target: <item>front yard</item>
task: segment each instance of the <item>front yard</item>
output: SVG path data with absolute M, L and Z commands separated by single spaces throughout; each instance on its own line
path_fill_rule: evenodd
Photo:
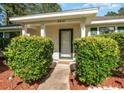
M 40 81 L 36 81 L 36 82 L 30 85 L 26 83 L 23 82 L 19 77 L 15 76 L 14 76 L 12 80 L 10 79 L 9 81 L 9 77 L 13 75 L 12 70 L 10 70 L 8 66 L 4 64 L 3 60 L 0 60 L 0 90 L 36 90 L 38 87 L 40 83 Z
M 80 82 L 71 72 L 69 79 L 70 89 L 73 90 L 84 90 L 96 88 L 109 89 L 120 89 L 124 88 L 124 74 L 116 75 L 111 76 L 105 79 L 102 83 L 97 85 L 98 86 L 89 85 L 89 86 Z
M 29 37 L 21 36 L 20 37 L 16 37 L 12 39 L 10 44 L 3 50 L 1 54 L 4 55 L 5 60 L 4 62 L 1 58 L 0 61 L 0 89 L 3 90 L 36 90 L 41 83 L 49 76 L 53 68 L 51 68 L 52 64 L 52 62 L 53 46 L 54 46 L 52 41 L 48 38 L 44 38 L 36 36 Z M 0 57 L 2 57 L 1 55 Z
M 13 75 L 12 70 L 9 69 L 7 65 L 6 66 L 2 60 L 0 60 L 0 90 L 37 90 L 38 86 L 39 88 L 40 82 L 41 81 L 36 81 L 35 83 L 31 84 L 24 83 L 23 80 L 22 81 L 19 77 L 15 76 L 14 76 L 12 80 L 9 80 L 9 77 Z M 124 88 L 124 74 L 120 74 L 120 76 L 111 76 L 109 77 L 100 84 L 96 86 L 93 86 L 89 85 L 89 86 L 82 83 L 76 78 L 75 78 L 73 74 L 71 73 L 69 78 L 70 90 L 85 90 L 95 87 L 95 88 L 99 87 L 103 88 L 107 87 L 106 88 L 112 87 L 113 88 Z
M 73 68 L 69 78 L 70 84 L 70 88 L 73 89 L 112 89 L 116 88 L 117 89 L 124 88 L 124 42 L 124 33 L 109 33 L 111 34 L 107 34 L 96 36 L 88 37 L 80 39 L 75 40 L 74 44 L 75 56 L 76 60 L 76 64 L 75 69 Z
M 74 45 L 74 49 L 76 62 L 75 69 L 71 68 L 71 72 L 68 83 L 70 84 L 70 89 L 79 89 L 77 90 L 82 89 L 82 90 L 95 88 L 106 89 L 120 88 L 124 88 L 124 54 L 123 56 L 124 51 L 124 47 L 123 43 L 124 39 L 124 33 L 115 33 L 113 34 L 109 34 L 100 36 L 92 37 L 88 37 L 75 40 Z M 0 59 L 0 89 L 11 90 L 36 90 L 40 84 L 42 80 L 49 77 L 51 72 L 52 72 L 51 67 L 53 59 L 52 58 L 54 48 L 54 44 L 51 39 L 47 38 L 43 38 L 34 36 L 30 37 L 25 37 L 21 36 L 19 37 L 13 38 L 11 42 L 7 48 L 3 51 L 6 61 L 6 66 L 2 59 L 1 61 Z M 56 84 L 55 80 L 53 80 L 52 84 L 60 87 L 61 85 Z M 63 74 L 59 72 L 59 77 Z M 55 77 L 54 79 L 55 79 L 60 80 Z M 49 81 L 47 85 L 50 85 Z

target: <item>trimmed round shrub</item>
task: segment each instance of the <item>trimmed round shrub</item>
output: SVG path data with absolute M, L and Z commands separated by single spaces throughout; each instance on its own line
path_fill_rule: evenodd
M 96 85 L 100 83 L 105 79 L 112 74 L 112 70 L 117 67 L 118 58 L 119 52 L 118 46 L 116 41 L 110 38 L 98 37 L 88 37 L 84 38 L 78 39 L 74 41 L 74 47 L 76 62 L 76 75 L 80 81 L 88 85 Z
M 6 64 L 13 70 L 14 74 L 14 75 L 18 76 L 22 79 L 27 82 L 31 82 L 37 80 L 48 73 L 48 70 L 52 62 L 52 57 L 54 46 L 52 41 L 48 38 L 44 38 L 36 36 L 32 36 L 28 37 L 24 36 L 19 36 L 21 37 L 16 37 L 12 39 L 9 45 L 5 50 L 4 52 L 3 52 L 6 58 Z
M 120 52 L 120 60 L 118 64 L 121 66 L 124 65 L 124 32 L 116 32 L 114 33 L 105 34 L 101 35 L 98 35 L 98 37 L 101 36 L 99 37 L 111 38 L 115 40 L 116 41 L 117 41 Z

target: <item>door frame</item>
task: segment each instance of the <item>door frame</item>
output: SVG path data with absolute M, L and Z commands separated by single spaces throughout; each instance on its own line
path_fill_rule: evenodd
M 69 29 L 59 29 L 59 58 L 63 58 L 72 59 L 73 57 L 73 29 L 71 28 L 67 28 Z M 71 40 L 71 44 L 70 42 L 71 46 L 71 57 L 61 57 L 61 32 L 63 31 L 67 31 L 71 32 L 71 38 L 70 36 Z

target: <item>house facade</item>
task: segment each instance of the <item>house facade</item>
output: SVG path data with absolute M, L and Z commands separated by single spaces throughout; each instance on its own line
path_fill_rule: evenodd
M 9 18 L 10 21 L 16 24 L 20 24 L 19 25 L 15 25 L 9 26 L 0 27 L 0 37 L 6 38 L 10 38 L 14 37 L 13 34 L 21 35 L 26 36 L 30 36 L 34 35 L 38 36 L 47 37 L 51 38 L 54 43 L 54 50 L 53 57 L 54 61 L 57 61 L 61 59 L 74 59 L 73 46 L 73 41 L 74 39 L 84 37 L 89 36 L 106 33 L 115 32 L 124 32 L 124 17 L 96 17 L 96 15 L 98 12 L 98 8 L 93 8 L 89 9 L 84 9 L 67 11 L 51 13 L 40 14 L 25 16 L 19 17 L 15 17 Z

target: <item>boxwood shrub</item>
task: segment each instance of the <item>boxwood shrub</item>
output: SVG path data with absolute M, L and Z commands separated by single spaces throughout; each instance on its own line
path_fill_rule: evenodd
M 8 66 L 12 69 L 15 75 L 20 77 L 22 79 L 27 82 L 31 82 L 37 80 L 48 73 L 49 66 L 51 65 L 52 61 L 52 57 L 54 46 L 52 41 L 48 38 L 44 38 L 36 36 L 32 36 L 28 37 L 24 36 L 20 36 L 12 39 L 9 45 L 5 50 L 4 52 L 3 52 L 6 58 L 6 62 Z
M 76 62 L 76 75 L 80 81 L 88 85 L 96 85 L 98 84 L 107 77 L 111 75 L 112 73 L 112 71 L 111 70 L 117 67 L 118 58 L 119 52 L 118 46 L 116 41 L 110 38 L 98 37 L 85 37 L 87 38 L 76 39 L 74 42 L 74 47 Z
M 98 38 L 100 35 L 100 37 L 111 38 L 118 42 L 118 44 L 120 52 L 120 60 L 118 64 L 121 66 L 124 65 L 124 32 L 116 32 L 107 34 L 99 35 L 98 34 Z

